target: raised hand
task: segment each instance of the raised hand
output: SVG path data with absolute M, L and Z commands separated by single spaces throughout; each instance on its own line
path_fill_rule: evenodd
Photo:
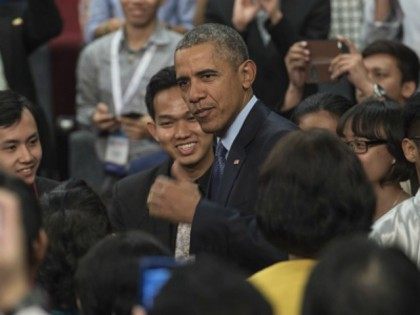
M 261 7 L 259 0 L 235 0 L 233 8 L 232 25 L 240 32 L 244 31 L 250 22 L 255 18 L 257 13 Z
M 307 42 L 301 41 L 302 42 L 297 42 L 291 46 L 285 58 L 285 62 L 288 73 L 289 79 L 289 85 L 291 85 L 297 89 L 303 89 L 304 87 L 307 76 L 307 71 L 310 59 L 310 53 L 307 47 Z

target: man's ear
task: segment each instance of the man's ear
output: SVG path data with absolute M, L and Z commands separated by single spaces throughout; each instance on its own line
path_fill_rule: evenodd
M 407 99 L 413 95 L 416 90 L 416 85 L 414 81 L 405 81 L 407 82 L 403 82 L 402 87 L 401 94 L 405 100 L 406 99 Z
M 251 60 L 249 59 L 245 61 L 239 66 L 239 73 L 241 77 L 242 83 L 243 88 L 246 90 L 250 88 L 251 88 L 256 76 L 257 70 L 256 64 Z
M 159 142 L 159 140 L 157 136 L 156 127 L 156 125 L 154 121 L 148 121 L 146 125 L 148 131 L 152 137 L 153 137 L 155 141 Z
M 407 138 L 404 138 L 402 142 L 402 148 L 405 156 L 408 161 L 412 163 L 415 163 L 418 157 L 418 149 L 414 141 Z

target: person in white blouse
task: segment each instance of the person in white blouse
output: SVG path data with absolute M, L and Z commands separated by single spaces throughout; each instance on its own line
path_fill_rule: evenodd
M 420 268 L 420 189 L 414 197 L 405 200 L 392 209 L 376 221 L 372 228 L 371 237 L 377 241 L 380 245 L 389 246 L 399 246 Z M 406 133 L 402 143 L 404 154 L 407 160 L 414 164 L 417 172 L 417 176 L 420 177 L 420 95 L 418 92 L 405 106 L 404 111 L 405 127 Z

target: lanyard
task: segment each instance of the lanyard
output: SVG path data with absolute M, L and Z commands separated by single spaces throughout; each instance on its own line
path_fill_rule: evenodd
M 120 69 L 119 58 L 119 45 L 123 34 L 122 30 L 117 31 L 112 40 L 111 47 L 111 71 L 112 89 L 113 99 L 115 110 L 115 114 L 118 115 L 120 114 L 124 106 L 128 104 L 132 99 L 137 90 L 138 87 L 152 58 L 155 53 L 157 46 L 154 44 L 147 48 L 136 69 L 125 91 L 124 96 L 122 93 Z

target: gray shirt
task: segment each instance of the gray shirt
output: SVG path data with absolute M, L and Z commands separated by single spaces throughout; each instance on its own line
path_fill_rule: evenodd
M 77 94 L 76 98 L 77 112 L 77 120 L 82 125 L 91 127 L 91 118 L 96 106 L 99 102 L 103 102 L 107 104 L 111 113 L 116 112 L 113 101 L 111 73 L 111 42 L 116 33 L 111 33 L 89 44 L 82 52 L 79 59 L 77 70 Z M 138 87 L 136 93 L 129 103 L 124 106 L 122 112 L 135 112 L 143 114 L 147 114 L 145 99 L 146 87 L 151 77 L 162 68 L 173 64 L 175 47 L 182 36 L 177 33 L 170 31 L 159 25 L 146 43 L 143 48 L 138 51 L 131 51 L 128 47 L 124 35 L 122 39 L 119 50 L 119 62 L 120 68 L 122 93 L 124 93 L 139 63 L 145 52 L 154 43 L 157 47 L 156 51 L 152 58 Z M 141 140 L 137 141 L 130 141 L 130 159 L 141 154 L 145 151 L 151 151 L 156 150 L 157 145 L 152 143 L 148 140 Z M 105 139 L 98 139 L 97 145 L 99 156 L 103 157 L 105 146 Z

